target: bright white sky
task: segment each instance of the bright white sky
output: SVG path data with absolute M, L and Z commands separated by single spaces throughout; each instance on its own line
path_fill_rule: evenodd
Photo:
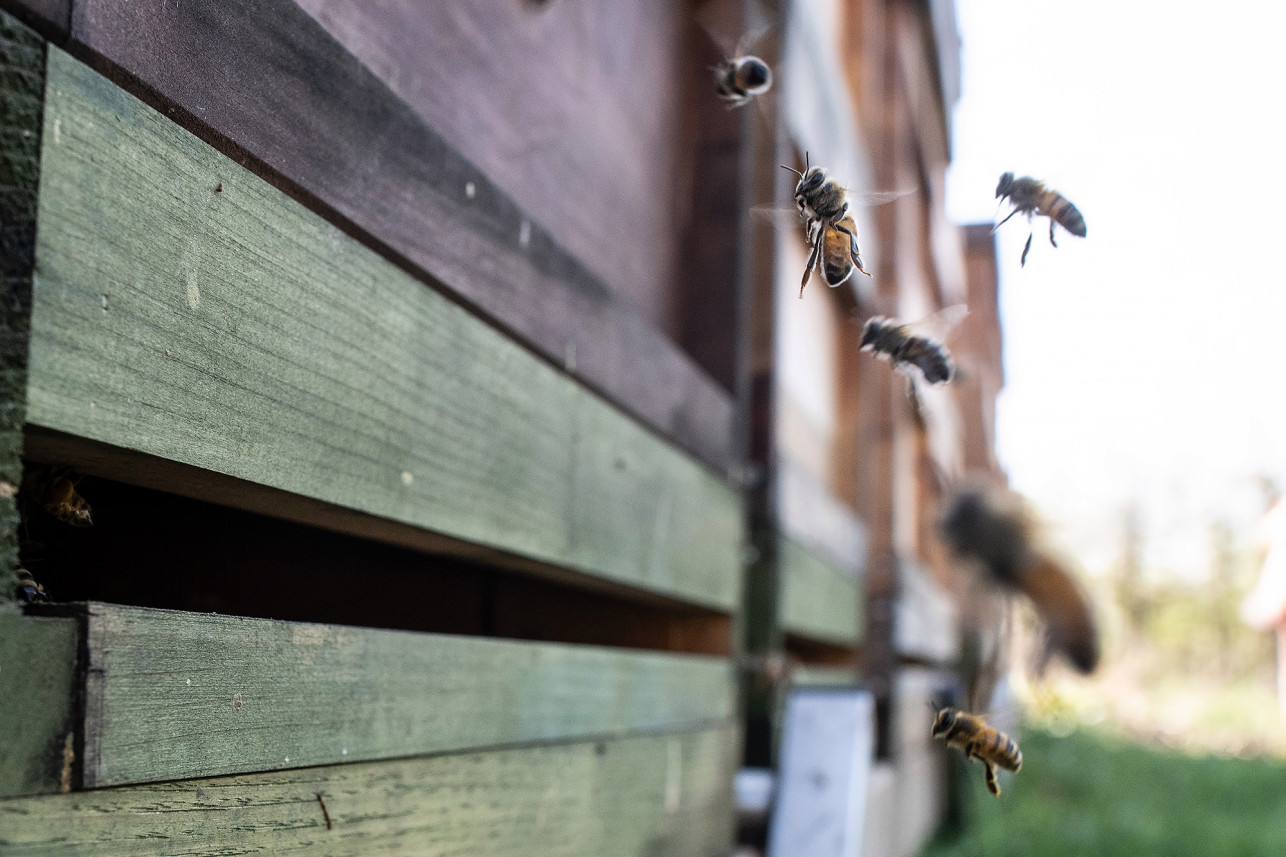
M 963 96 L 955 114 L 954 163 L 948 178 L 948 212 L 959 223 L 990 221 L 998 212 L 993 190 L 1002 171 L 1038 177 L 1073 200 L 1085 216 L 1089 236 L 1082 240 L 1060 231 L 1058 250 L 1049 246 L 1047 221 L 1039 220 L 1025 270 L 1017 265 L 1029 228 L 1020 215 L 1001 228 L 998 243 L 1007 380 L 1000 411 L 1000 453 L 1015 487 L 1031 498 L 1093 570 L 1110 562 L 1119 542 L 1120 512 L 1133 501 L 1142 506 L 1151 562 L 1184 574 L 1205 568 L 1207 522 L 1221 517 L 1243 526 L 1260 511 L 1253 474 L 1269 471 L 1286 486 L 1286 94 L 1286 12 L 1282 4 L 1241 0 L 1197 4 L 1104 0 L 957 0 L 964 61 Z

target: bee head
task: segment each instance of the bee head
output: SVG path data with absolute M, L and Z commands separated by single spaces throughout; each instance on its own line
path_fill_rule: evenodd
M 874 348 L 875 343 L 885 319 L 879 316 L 868 319 L 864 324 L 859 345 L 859 350 L 868 350 Z
M 1000 179 L 996 191 L 996 198 L 1002 198 L 1010 195 L 1015 181 L 1015 177 L 1013 172 L 1005 172 Z
M 957 713 L 953 708 L 945 707 L 937 712 L 932 728 L 931 734 L 933 738 L 941 738 L 948 734 L 954 726 L 957 718 Z

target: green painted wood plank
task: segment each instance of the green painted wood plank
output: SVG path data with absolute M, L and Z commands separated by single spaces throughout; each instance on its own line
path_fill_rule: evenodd
M 95 604 L 88 606 L 84 781 L 90 787 L 281 769 L 521 743 L 691 727 L 729 719 L 735 711 L 735 681 L 729 661 L 718 658 L 285 622 Z
M 51 792 L 70 789 L 75 774 L 75 730 L 77 717 L 75 684 L 78 639 L 76 619 L 27 617 L 11 613 L 0 613 L 0 725 L 0 797 Z
M 786 631 L 820 641 L 848 645 L 858 642 L 861 638 L 860 585 L 855 574 L 848 574 L 828 559 L 791 538 L 784 537 L 779 540 L 778 554 L 782 589 L 781 624 Z
M 0 293 L 4 297 L 0 302 L 0 611 L 14 612 L 20 518 L 15 497 L 22 478 L 22 449 L 28 377 L 28 357 L 38 188 L 40 169 L 40 136 L 44 95 L 46 46 L 42 38 L 5 12 L 0 10 Z
M 558 371 L 57 49 L 50 50 L 35 284 L 28 423 L 177 461 L 507 552 L 719 609 L 734 609 L 738 599 L 741 518 L 738 495 L 714 475 Z
M 309 854 L 314 855 L 441 855 L 638 857 L 715 857 L 731 851 L 733 818 L 731 781 L 737 762 L 736 729 L 726 728 L 617 740 L 288 771 L 0 801 L 0 851 L 9 857 L 58 855 L 138 857 L 149 855 Z

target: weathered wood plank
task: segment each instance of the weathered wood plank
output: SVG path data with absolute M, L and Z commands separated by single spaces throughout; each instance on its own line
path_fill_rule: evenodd
M 260 620 L 92 603 L 88 610 L 83 784 L 86 788 L 377 759 L 520 743 L 695 727 L 729 719 L 734 711 L 733 671 L 725 659 Z
M 531 855 L 717 857 L 730 851 L 733 817 L 731 781 L 737 762 L 736 729 L 726 728 L 606 741 L 290 771 L 0 801 L 0 850 L 8 857 L 70 855 L 226 855 L 230 854 L 401 855 Z
M 37 618 L 2 612 L 0 616 L 0 725 L 0 797 L 68 790 L 72 785 L 75 764 L 76 678 L 78 639 L 76 621 L 70 618 Z
M 138 451 L 430 530 L 446 536 L 704 605 L 730 609 L 737 603 L 741 520 L 737 495 L 718 478 L 531 354 L 55 48 L 51 50 L 33 320 L 29 424 Z
M 824 642 L 847 644 L 856 643 L 861 637 L 860 584 L 855 571 L 847 572 L 822 555 L 791 538 L 781 537 L 778 549 L 782 591 L 781 624 L 786 631 Z
M 20 524 L 16 496 L 22 477 L 22 433 L 26 409 L 31 304 L 45 74 L 45 41 L 8 14 L 0 10 L 0 610 L 12 609 L 18 560 L 18 529 Z
M 731 398 L 619 294 L 563 248 L 531 212 L 523 210 L 301 8 L 289 0 L 200 0 L 178 3 L 161 0 L 77 0 L 73 14 L 71 46 L 118 79 L 155 97 L 175 119 L 336 221 L 388 256 L 468 302 L 607 397 L 720 470 L 731 467 Z M 605 240 L 629 247 L 628 256 L 671 222 L 622 223 L 615 207 L 593 212 L 608 239 L 595 239 L 586 246 L 603 248 Z M 579 203 L 585 177 L 577 171 L 568 184 L 542 188 L 541 193 Z M 487 61 L 524 54 L 503 52 L 489 37 Z M 487 23 L 510 17 L 510 9 L 495 9 Z M 527 79 L 522 92 L 551 85 Z M 666 261 L 642 255 L 642 263 L 657 262 L 668 272 Z M 621 67 L 634 74 L 638 67 L 633 59 Z M 507 87 L 505 98 L 524 97 Z M 609 268 L 639 263 L 611 261 Z M 628 171 L 640 166 L 631 154 Z

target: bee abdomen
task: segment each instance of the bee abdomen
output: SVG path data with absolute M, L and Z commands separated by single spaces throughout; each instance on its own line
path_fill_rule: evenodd
M 1061 196 L 1056 196 L 1050 207 L 1049 216 L 1061 225 L 1070 233 L 1079 237 L 1085 237 L 1087 233 L 1085 221 L 1082 215 L 1073 203 Z

